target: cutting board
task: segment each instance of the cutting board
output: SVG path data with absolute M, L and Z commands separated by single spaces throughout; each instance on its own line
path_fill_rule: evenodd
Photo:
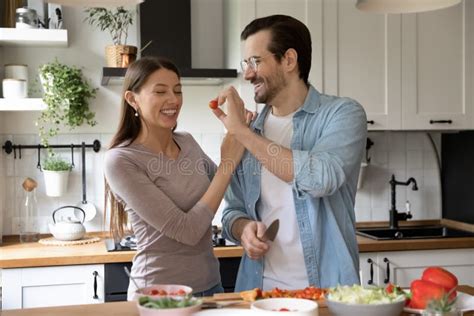
M 230 293 L 215 293 L 212 298 L 212 300 L 217 302 L 220 301 L 235 301 L 242 300 L 242 303 L 248 303 L 249 305 L 249 302 L 244 302 L 240 296 L 240 292 L 232 292 Z M 320 299 L 315 301 L 317 302 L 319 307 L 325 307 L 327 306 L 326 301 L 325 299 Z

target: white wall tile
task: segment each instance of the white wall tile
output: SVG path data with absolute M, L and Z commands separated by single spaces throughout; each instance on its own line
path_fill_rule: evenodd
M 388 221 L 390 202 L 390 189 L 389 180 L 393 173 L 398 181 L 405 181 L 412 176 L 418 181 L 419 191 L 412 191 L 410 187 L 397 186 L 397 210 L 405 211 L 405 201 L 410 200 L 412 212 L 414 219 L 441 218 L 440 182 L 435 153 L 426 135 L 416 132 L 377 132 L 368 134 L 375 143 L 369 153 L 372 159 L 367 169 L 364 185 L 357 194 L 355 208 L 357 221 Z M 47 197 L 44 192 L 42 173 L 36 169 L 36 150 L 24 151 L 22 159 L 14 160 L 12 155 L 3 154 L 0 158 L 0 173 L 4 175 L 0 184 L 0 196 L 5 196 L 0 205 L 0 211 L 3 211 L 3 234 L 11 234 L 13 230 L 12 224 L 19 215 L 19 208 L 23 196 L 21 186 L 25 176 L 31 176 L 37 180 L 39 185 L 37 191 L 39 215 L 42 219 L 41 232 L 48 233 L 47 222 L 51 220 L 52 211 L 60 206 L 67 205 L 75 205 L 82 200 L 81 167 L 80 149 L 75 149 L 74 154 L 75 167 L 72 171 L 67 194 L 58 198 Z M 91 142 L 95 139 L 101 140 L 103 149 L 97 154 L 90 149 L 86 150 L 87 182 L 87 199 L 97 207 L 97 215 L 92 221 L 85 223 L 86 231 L 98 231 L 103 229 L 104 225 L 103 215 L 104 199 L 103 160 L 107 144 L 111 139 L 114 133 L 102 134 L 70 134 L 56 138 L 57 143 L 71 143 Z M 193 132 L 193 135 L 213 161 L 218 163 L 220 159 L 220 145 L 224 134 L 220 131 L 209 133 Z M 4 138 L 10 137 L 27 141 L 35 139 L 34 135 L 0 135 Z M 224 203 L 222 203 L 212 223 L 220 226 L 221 214 Z M 70 159 L 70 150 L 59 151 L 61 155 Z
M 407 135 L 406 139 L 407 143 L 407 149 L 408 151 L 412 151 L 423 150 L 426 136 L 425 133 L 417 132 L 408 132 Z
M 407 170 L 422 169 L 423 167 L 423 151 L 421 150 L 407 150 L 406 155 L 407 159 L 406 162 L 407 166 Z
M 396 208 L 400 211 L 405 211 L 405 201 L 410 200 L 413 219 L 441 218 L 441 186 L 436 154 L 426 133 L 422 132 L 370 132 L 368 136 L 374 143 L 368 154 L 372 158 L 367 170 L 363 188 L 358 191 L 355 204 L 356 217 L 358 221 L 372 220 L 377 221 L 387 221 L 389 217 L 390 200 L 391 198 L 389 181 L 393 173 L 398 181 L 407 181 L 409 177 L 414 177 L 417 181 L 419 191 L 413 191 L 411 186 L 407 187 L 396 185 Z M 439 133 L 432 133 L 433 139 L 439 148 L 441 138 Z

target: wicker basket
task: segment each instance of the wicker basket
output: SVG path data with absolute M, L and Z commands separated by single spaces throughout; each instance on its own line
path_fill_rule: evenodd
M 123 64 L 123 56 L 128 54 L 127 61 L 134 61 L 137 53 L 137 46 L 119 45 L 108 45 L 105 49 L 106 62 L 108 67 L 121 67 L 128 66 Z

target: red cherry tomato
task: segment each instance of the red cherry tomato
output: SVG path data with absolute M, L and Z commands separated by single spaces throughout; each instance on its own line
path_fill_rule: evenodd
M 215 99 L 211 100 L 209 103 L 209 107 L 212 109 L 217 109 L 218 107 L 218 101 Z

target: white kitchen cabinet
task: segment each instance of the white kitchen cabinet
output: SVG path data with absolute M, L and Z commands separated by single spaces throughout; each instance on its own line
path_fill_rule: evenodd
M 401 125 L 401 53 L 400 49 L 401 39 L 401 15 L 372 14 L 355 9 L 355 1 L 337 0 L 339 1 L 328 0 L 324 1 L 324 14 L 325 20 L 323 42 L 315 41 L 313 46 L 324 45 L 324 92 L 328 94 L 349 97 L 358 101 L 364 108 L 367 115 L 368 129 L 375 130 L 400 129 Z M 313 71 L 321 71 L 320 68 Z
M 327 94 L 350 97 L 358 101 L 366 110 L 369 130 L 419 130 L 474 129 L 474 121 L 474 41 L 474 1 L 464 1 L 459 5 L 440 10 L 413 14 L 372 14 L 356 9 L 354 1 L 336 0 L 248 0 L 232 7 L 232 14 L 241 13 L 232 25 L 240 30 L 254 18 L 278 13 L 291 15 L 303 21 L 310 29 L 313 43 L 313 60 L 310 81 L 319 90 Z M 241 81 L 241 91 L 248 100 L 252 100 L 254 92 Z M 234 30 L 234 39 L 240 33 Z M 233 53 L 232 58 L 238 57 Z
M 374 14 L 357 10 L 353 2 L 340 0 L 338 1 L 325 1 L 324 14 L 327 25 L 324 29 L 324 79 L 326 93 L 354 98 L 362 104 L 366 111 L 370 130 L 423 130 L 474 129 L 473 119 L 474 99 L 473 79 L 474 69 L 473 41 L 474 31 L 474 1 L 464 1 L 459 5 L 445 9 L 415 14 Z
M 402 119 L 402 129 L 420 129 L 424 130 L 433 129 L 470 129 L 474 128 L 472 121 L 474 106 L 474 56 L 473 52 L 474 24 L 474 2 L 465 0 L 461 4 L 444 9 L 416 14 L 407 14 L 402 17 Z
M 373 260 L 373 284 L 383 286 L 389 282 L 394 283 L 402 287 L 409 288 L 411 281 L 421 278 L 422 273 L 425 268 L 431 266 L 441 266 L 447 269 L 456 275 L 460 284 L 474 284 L 474 249 L 470 248 L 464 249 L 421 250 L 413 251 L 406 251 L 386 252 L 360 253 L 360 265 L 361 283 L 364 287 L 370 285 L 369 280 L 371 280 L 370 273 L 370 263 L 368 259 Z
M 24 268 L 2 269 L 2 309 L 13 309 L 84 304 L 104 303 L 104 264 L 96 265 L 80 265 Z

